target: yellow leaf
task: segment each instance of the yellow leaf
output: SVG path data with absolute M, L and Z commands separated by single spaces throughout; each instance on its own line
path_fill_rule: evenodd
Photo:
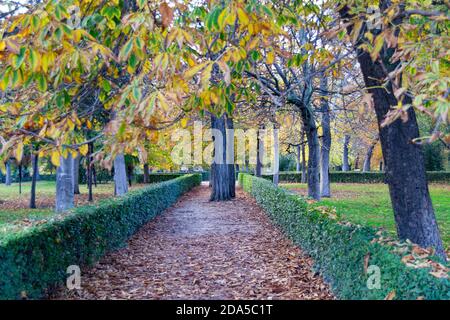
M 213 64 L 209 64 L 205 70 L 203 72 L 201 78 L 201 82 L 203 90 L 207 89 L 209 87 Z
M 180 121 L 182 128 L 186 128 L 188 121 L 188 119 L 186 118 L 184 118 Z
M 169 109 L 169 107 L 166 100 L 164 96 L 161 92 L 158 92 L 158 98 L 159 104 L 164 111 L 168 111 Z
M 51 155 L 51 161 L 54 166 L 59 167 L 60 165 L 60 153 L 57 151 L 53 151 Z
M 243 9 L 239 8 L 238 7 L 238 11 L 237 11 L 240 24 L 243 26 L 244 26 L 248 25 L 249 21 L 249 17 L 248 16 Z
M 186 79 L 192 78 L 192 77 L 200 71 L 207 65 L 210 63 L 208 62 L 204 62 L 195 66 L 194 66 L 185 72 L 184 77 Z
M 377 59 L 380 52 L 383 46 L 384 42 L 384 33 L 380 34 L 375 38 L 375 42 L 374 47 L 371 53 L 370 54 L 373 61 L 374 61 Z
M 0 41 L 0 51 L 4 51 L 6 47 L 6 45 L 5 41 Z
M 23 152 L 23 142 L 19 142 L 19 143 L 16 148 L 15 152 L 15 156 L 18 162 L 20 162 L 22 160 Z
M 274 53 L 273 51 L 269 51 L 267 54 L 266 59 L 266 63 L 269 64 L 273 64 L 275 57 Z

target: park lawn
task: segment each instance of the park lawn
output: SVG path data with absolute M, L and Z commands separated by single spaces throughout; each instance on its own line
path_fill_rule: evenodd
M 28 209 L 31 187 L 31 182 L 22 183 L 22 193 L 19 195 L 19 183 L 14 183 L 10 187 L 0 183 L 0 233 L 10 231 L 13 224 L 15 230 L 17 225 L 47 219 L 54 215 L 54 208 L 56 184 L 54 181 L 40 181 L 37 183 L 36 194 L 37 209 Z M 98 184 L 97 187 L 93 187 L 93 191 L 94 201 L 114 196 L 114 185 L 110 183 L 108 184 Z M 80 183 L 80 195 L 75 195 L 75 202 L 77 206 L 88 204 L 87 198 L 88 190 L 86 185 Z M 134 185 L 131 189 L 142 187 L 144 185 Z
M 354 184 L 347 183 L 343 184 L 331 184 L 332 194 L 332 198 L 325 198 L 313 205 L 318 206 L 324 205 L 334 207 L 341 219 L 362 225 L 377 227 L 381 227 L 387 230 L 390 234 L 395 235 L 395 223 L 387 185 L 383 184 Z M 450 185 L 438 184 L 430 184 L 430 190 L 431 196 L 442 238 L 447 248 L 450 248 Z M 294 191 L 305 196 L 307 188 L 306 184 L 283 184 L 280 186 Z

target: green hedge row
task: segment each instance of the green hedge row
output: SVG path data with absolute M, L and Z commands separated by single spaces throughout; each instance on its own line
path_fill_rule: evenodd
M 29 298 L 38 298 L 44 296 L 49 288 L 63 284 L 67 276 L 66 271 L 68 266 L 92 264 L 107 252 L 123 246 L 128 238 L 132 235 L 143 225 L 174 203 L 180 195 L 201 183 L 201 175 L 186 175 L 173 180 L 152 185 L 130 193 L 122 197 L 104 200 L 97 205 L 79 207 L 62 219 L 56 219 L 40 226 L 34 227 L 21 233 L 15 233 L 0 237 L 0 299 L 17 299 L 24 295 Z
M 174 177 L 177 177 L 188 174 L 192 174 L 192 172 L 187 172 L 189 173 L 183 172 L 164 173 L 160 173 L 156 172 L 154 173 L 150 173 L 149 178 L 150 176 L 150 183 L 165 181 Z M 197 173 L 202 175 L 202 181 L 209 181 L 209 171 L 202 171 Z M 135 179 L 137 183 L 143 183 L 144 179 L 144 178 L 143 174 L 138 174 Z
M 330 172 L 330 182 L 335 183 L 384 183 L 385 179 L 385 174 L 382 172 Z M 437 183 L 450 183 L 450 172 L 442 171 L 428 171 L 427 174 L 428 182 Z M 279 176 L 280 182 L 297 183 L 301 182 L 301 172 L 280 172 Z M 265 175 L 262 177 L 268 180 L 272 180 L 273 176 L 271 175 Z
M 251 194 L 270 216 L 283 230 L 290 238 L 314 259 L 316 268 L 330 284 L 335 294 L 342 299 L 382 299 L 395 289 L 395 299 L 416 299 L 421 296 L 427 299 L 450 299 L 450 281 L 446 279 L 440 279 L 430 275 L 426 269 L 417 269 L 409 268 L 401 262 L 400 256 L 391 252 L 390 248 L 371 241 L 376 237 L 376 229 L 340 223 L 319 212 L 309 210 L 306 202 L 300 197 L 281 188 L 277 188 L 269 181 L 246 174 L 240 174 L 239 182 L 243 189 Z M 370 274 L 366 274 L 364 270 L 366 256 L 370 257 L 367 265 L 379 266 L 381 273 L 380 289 L 369 289 L 367 284 Z
M 166 181 L 185 175 L 184 173 L 150 173 L 149 175 L 149 179 L 150 179 L 149 183 L 156 183 Z M 136 183 L 143 183 L 144 181 L 144 174 L 140 174 L 135 176 L 135 179 Z

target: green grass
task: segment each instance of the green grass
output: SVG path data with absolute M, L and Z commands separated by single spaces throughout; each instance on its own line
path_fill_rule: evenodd
M 335 207 L 341 219 L 366 226 L 381 227 L 387 230 L 390 234 L 395 235 L 395 223 L 387 185 L 381 184 L 346 184 L 331 184 L 332 198 L 326 198 L 313 205 L 318 206 L 325 205 Z M 446 247 L 450 247 L 450 186 L 446 185 L 430 184 L 430 190 L 431 196 L 442 238 Z M 304 195 L 307 188 L 305 184 L 283 184 L 282 187 L 289 189 L 293 189 L 297 192 Z
M 29 209 L 28 205 L 30 197 L 31 187 L 31 182 L 22 183 L 22 193 L 19 195 L 19 183 L 14 183 L 10 187 L 0 183 L 0 227 L 0 231 L 9 229 L 9 224 L 26 219 L 32 221 L 46 219 L 54 215 L 53 207 L 56 186 L 54 181 L 40 181 L 37 183 L 36 196 L 38 207 L 37 209 Z M 109 196 L 113 196 L 114 191 L 113 184 L 99 184 L 98 186 L 93 188 L 94 195 L 94 199 L 99 196 L 103 198 Z M 86 195 L 88 191 L 86 185 L 80 185 L 80 193 Z M 42 201 L 45 201 L 45 205 L 42 205 Z

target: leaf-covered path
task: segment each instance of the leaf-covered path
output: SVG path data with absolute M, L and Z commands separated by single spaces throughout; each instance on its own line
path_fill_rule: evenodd
M 184 195 L 175 205 L 146 225 L 130 239 L 127 247 L 109 254 L 91 268 L 81 271 L 82 290 L 68 292 L 64 287 L 53 298 L 62 299 L 316 299 L 333 299 L 328 286 L 319 276 L 311 271 L 312 261 L 282 235 L 252 198 L 237 189 L 237 198 L 228 202 L 208 202 L 209 188 L 205 186 L 200 186 Z

